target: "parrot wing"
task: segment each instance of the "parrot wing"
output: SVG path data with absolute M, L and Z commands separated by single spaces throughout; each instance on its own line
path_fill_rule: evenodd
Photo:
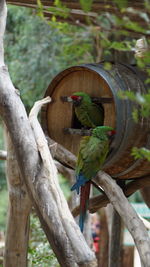
M 88 137 L 90 136 L 82 138 L 82 139 L 78 156 L 77 163 L 75 171 L 76 175 L 76 183 L 72 186 L 71 190 L 77 190 L 78 195 L 79 194 L 79 190 L 81 186 L 85 185 L 86 182 L 94 177 L 100 169 L 104 162 L 106 158 L 107 154 L 109 150 L 108 145 L 108 140 L 102 141 L 98 138 L 91 136 L 92 137 Z
M 97 105 L 98 104 L 91 103 L 93 104 L 89 105 L 87 112 L 89 117 L 89 120 L 91 120 L 91 124 L 92 123 L 96 126 L 94 127 L 99 126 L 103 124 L 104 112 L 102 107 Z
M 78 153 L 76 166 L 75 173 L 78 175 L 80 172 L 82 168 L 83 164 L 82 152 L 87 145 L 90 139 L 90 136 L 86 136 L 82 138 L 80 144 L 79 151 Z
M 103 108 L 102 108 L 97 105 L 93 103 L 84 103 L 77 107 L 75 108 L 75 112 L 77 117 L 82 124 L 83 125 L 89 127 L 94 128 L 103 124 L 103 119 L 104 113 Z
M 79 194 L 79 189 L 81 186 L 80 199 L 80 210 L 79 225 L 82 232 L 83 232 L 84 224 L 88 207 L 89 203 L 90 185 L 91 185 L 90 181 L 96 174 L 100 169 L 106 158 L 108 151 L 108 140 L 103 141 L 98 139 L 99 138 L 91 137 L 84 137 L 82 140 L 80 147 L 77 164 L 77 168 L 76 170 L 78 173 L 77 178 L 77 182 L 74 186 L 74 187 L 77 191 Z
M 79 173 L 81 172 L 87 180 L 88 179 L 92 179 L 100 169 L 104 162 L 106 158 L 107 154 L 109 150 L 109 144 L 107 140 L 103 141 L 102 141 L 99 139 L 94 137 L 90 137 L 92 138 L 86 139 L 86 144 L 85 146 L 85 141 L 82 143 L 81 144 L 79 153 L 78 157 L 77 166 L 77 172 Z

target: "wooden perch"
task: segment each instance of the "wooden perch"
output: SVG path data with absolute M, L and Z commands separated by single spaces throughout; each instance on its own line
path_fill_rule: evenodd
M 107 174 L 101 171 L 100 171 L 97 176 L 96 180 L 103 189 L 107 195 L 111 203 L 114 207 L 121 217 L 124 223 L 133 237 L 134 241 L 139 253 L 141 261 L 144 267 L 150 267 L 150 241 L 147 230 L 135 211 L 124 195 L 122 190 L 111 177 Z
M 55 159 L 59 161 L 66 166 L 70 167 L 74 169 L 76 164 L 76 156 L 70 152 L 70 151 L 66 149 L 61 145 L 57 143 L 53 140 L 50 137 L 46 136 L 47 142 L 48 140 L 48 145 L 51 151 L 51 147 L 53 144 L 57 144 L 56 147 L 55 151 L 53 155 Z

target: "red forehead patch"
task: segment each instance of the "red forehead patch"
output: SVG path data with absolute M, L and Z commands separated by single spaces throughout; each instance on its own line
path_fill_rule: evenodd
M 74 100 L 77 100 L 81 97 L 74 95 L 73 95 L 70 97 Z

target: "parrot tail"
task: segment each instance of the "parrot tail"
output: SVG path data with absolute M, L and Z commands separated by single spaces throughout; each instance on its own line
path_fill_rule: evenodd
M 81 174 L 83 173 L 79 173 L 79 175 L 76 175 L 76 178 L 77 182 L 71 187 L 71 191 L 76 190 L 77 192 L 77 194 L 79 194 L 79 190 L 81 186 L 85 184 L 87 181 L 88 180 L 84 177 L 85 176 Z
M 90 188 L 91 182 L 89 181 L 83 186 L 81 186 L 80 204 L 80 213 L 79 222 L 79 226 L 81 230 L 81 232 L 83 232 L 84 224 L 85 218 L 86 220 L 86 215 L 88 207 L 89 201 Z

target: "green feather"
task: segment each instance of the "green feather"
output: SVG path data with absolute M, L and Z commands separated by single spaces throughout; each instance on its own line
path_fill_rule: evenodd
M 78 119 L 81 123 L 83 125 L 92 128 L 96 128 L 94 127 L 99 126 L 103 124 L 103 117 L 104 115 L 103 108 L 99 106 L 92 102 L 92 101 L 89 95 L 83 92 L 77 92 L 72 95 L 74 95 L 82 97 L 82 99 L 79 105 L 75 107 L 75 113 Z
M 82 138 L 78 155 L 77 165 L 76 170 L 76 174 L 82 173 L 83 175 L 87 180 L 92 179 L 101 168 L 105 160 L 109 150 L 109 142 L 107 134 L 107 132 L 112 130 L 112 128 L 111 127 L 103 126 L 99 126 L 101 127 L 96 127 L 92 132 L 92 136 L 87 136 Z
M 83 232 L 84 222 L 86 217 L 86 213 L 88 206 L 89 202 L 90 186 L 90 179 L 92 179 L 102 167 L 104 163 L 108 153 L 109 149 L 109 140 L 107 135 L 108 131 L 114 130 L 110 127 L 104 126 L 98 126 L 92 130 L 92 135 L 90 136 L 83 137 L 81 141 L 80 146 L 77 163 L 76 170 L 76 183 L 72 186 L 71 190 L 77 190 L 78 194 L 81 187 L 80 194 L 80 212 L 79 225 L 82 232 Z

